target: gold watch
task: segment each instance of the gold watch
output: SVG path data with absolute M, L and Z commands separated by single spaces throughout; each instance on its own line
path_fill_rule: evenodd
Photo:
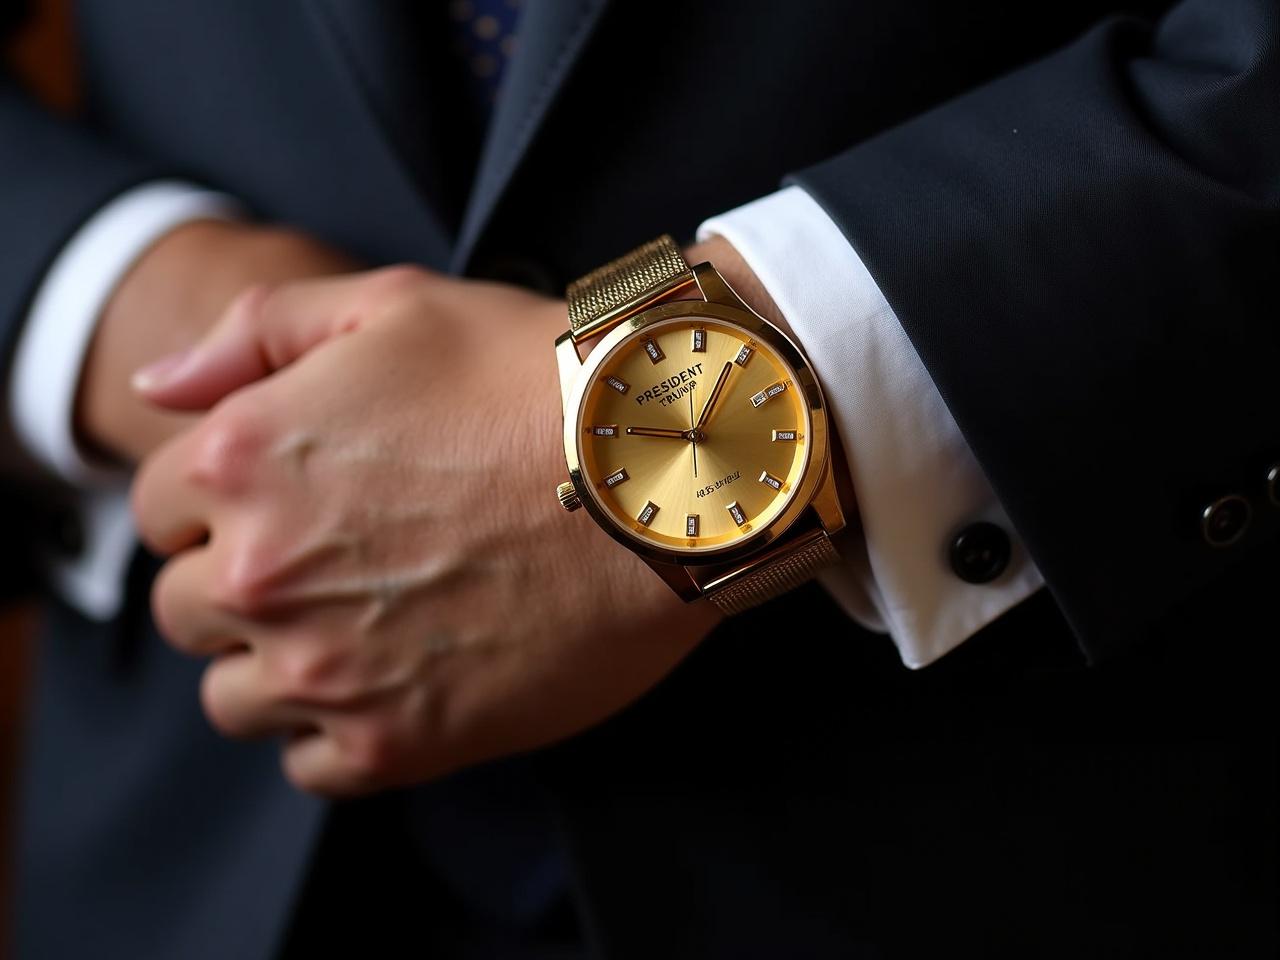
M 690 267 L 671 237 L 665 235 L 575 281 L 566 289 L 570 329 L 555 341 L 564 410 L 564 444 L 569 480 L 556 489 L 561 504 L 570 512 L 582 505 L 605 531 L 640 556 L 685 600 L 708 597 L 727 613 L 737 613 L 796 587 L 839 558 L 831 538 L 846 526 L 836 487 L 828 422 L 821 387 L 801 350 L 781 331 L 750 309 L 709 262 Z M 603 334 L 584 360 L 578 348 Z

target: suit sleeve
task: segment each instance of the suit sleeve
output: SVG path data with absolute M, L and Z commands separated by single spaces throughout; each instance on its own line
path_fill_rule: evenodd
M 8 358 L 35 289 L 64 244 L 95 211 L 127 188 L 172 172 L 104 139 L 82 124 L 55 115 L 33 101 L 12 77 L 0 70 L 0 341 Z M 0 31 L 18 24 L 14 5 L 0 0 Z
M 1280 28 L 1275 0 L 1183 0 L 1156 24 L 1121 17 L 1103 22 L 1070 46 L 789 178 L 808 189 L 838 224 L 880 285 L 1091 661 L 1103 660 L 1137 639 L 1168 632 L 1188 606 L 1204 605 L 1223 582 L 1275 565 L 1279 507 L 1268 497 L 1267 470 L 1280 460 L 1280 434 L 1273 403 L 1280 334 Z M 1247 501 L 1249 521 L 1236 543 L 1214 547 L 1204 535 L 1205 508 L 1232 494 Z
M 14 351 L 34 296 L 49 265 L 82 224 L 113 197 L 136 184 L 162 176 L 167 170 L 107 141 L 82 124 L 56 115 L 36 103 L 0 63 L 0 345 L 6 390 Z M 64 525 L 66 492 L 34 472 L 8 427 L 8 410 L 4 410 L 5 429 L 0 430 L 0 522 L 7 534 L 4 568 L 0 573 L 0 601 L 34 588 L 39 545 L 59 539 L 53 532 Z M 22 24 L 26 5 L 0 0 L 0 45 Z

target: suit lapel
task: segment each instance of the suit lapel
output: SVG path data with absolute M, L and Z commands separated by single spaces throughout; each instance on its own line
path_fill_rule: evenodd
M 452 140 L 448 117 L 428 80 L 423 60 L 425 29 L 418 5 L 410 0 L 378 0 L 372 3 L 355 0 L 306 0 L 314 21 L 333 54 L 338 67 L 367 106 L 392 160 L 403 177 L 398 181 L 411 189 L 411 208 L 436 240 L 433 246 L 440 250 L 452 244 L 461 212 L 460 189 L 447 178 L 448 167 L 444 154 Z
M 460 231 L 451 266 L 455 272 L 463 272 L 478 239 L 484 229 L 595 26 L 609 0 L 528 0 L 519 24 L 517 49 L 507 68 Z
M 520 42 L 507 70 L 465 208 L 456 201 L 462 192 L 449 179 L 446 152 L 457 145 L 457 131 L 422 69 L 424 25 L 413 0 L 362 2 L 355 0 L 306 0 L 321 31 L 347 77 L 366 104 L 406 181 L 419 194 L 411 200 L 437 242 L 452 242 L 451 270 L 463 272 L 473 249 L 609 0 L 527 0 L 518 28 Z

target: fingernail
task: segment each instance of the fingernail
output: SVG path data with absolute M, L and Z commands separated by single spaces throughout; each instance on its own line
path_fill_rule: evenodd
M 173 379 L 175 375 L 186 364 L 193 352 L 188 349 L 166 355 L 139 369 L 131 376 L 131 385 L 135 390 L 144 391 L 156 389 L 165 385 Z

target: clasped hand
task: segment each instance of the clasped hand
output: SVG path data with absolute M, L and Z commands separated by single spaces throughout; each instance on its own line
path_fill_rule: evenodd
M 134 383 L 150 402 L 169 409 L 209 410 L 196 425 L 143 462 L 132 502 L 142 537 L 151 550 L 170 557 L 154 587 L 153 608 L 160 631 L 181 651 L 211 659 L 200 688 L 203 708 L 216 729 L 235 737 L 282 736 L 285 774 L 301 788 L 332 795 L 421 781 L 471 763 L 544 745 L 592 725 L 642 694 L 691 649 L 717 619 L 707 603 L 684 606 L 635 556 L 622 549 L 583 515 L 563 515 L 551 493 L 564 472 L 552 338 L 565 328 L 564 305 L 505 286 L 448 278 L 415 268 L 395 268 L 251 289 L 240 295 L 196 349 L 148 368 Z

